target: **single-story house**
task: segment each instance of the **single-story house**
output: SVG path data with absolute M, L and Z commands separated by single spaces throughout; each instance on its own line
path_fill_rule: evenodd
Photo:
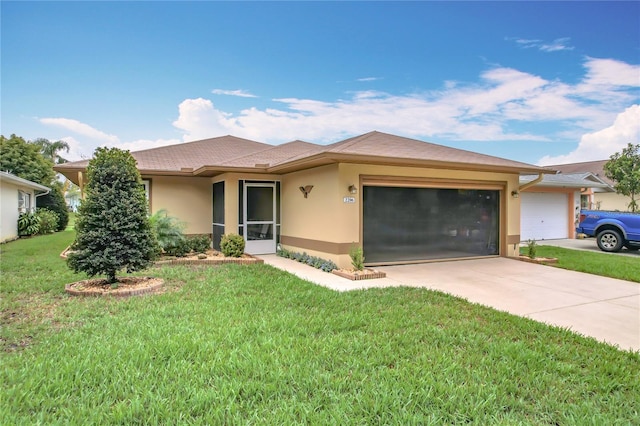
M 609 188 L 608 184 L 590 172 L 584 173 L 570 173 L 546 174 L 539 180 L 537 175 L 530 175 L 520 176 L 521 194 L 521 237 L 523 241 L 556 239 L 575 238 L 575 229 L 578 223 L 581 206 L 581 191 L 603 190 Z
M 18 219 L 20 214 L 33 211 L 36 205 L 35 198 L 39 195 L 44 195 L 50 192 L 50 188 L 19 177 L 7 172 L 0 171 L 0 199 L 1 213 L 0 242 L 5 242 L 18 238 Z
M 582 209 L 621 211 L 628 211 L 631 200 L 630 197 L 619 194 L 614 189 L 614 182 L 605 176 L 604 166 L 609 160 L 601 160 L 597 161 L 585 162 L 548 166 L 557 170 L 562 174 L 583 173 L 589 172 L 594 175 L 608 185 L 605 187 L 584 188 L 581 192 L 581 200 L 580 204 Z
M 164 209 L 187 224 L 187 234 L 211 234 L 216 248 L 223 233 L 236 233 L 246 238 L 246 252 L 254 254 L 274 253 L 278 244 L 288 249 L 333 260 L 341 267 L 350 267 L 349 251 L 355 245 L 362 246 L 367 265 L 402 263 L 490 256 L 512 256 L 518 254 L 520 240 L 520 176 L 527 175 L 541 176 L 556 170 L 438 145 L 404 137 L 374 131 L 329 145 L 318 145 L 298 140 L 276 146 L 231 136 L 226 136 L 133 152 L 147 191 L 152 212 Z M 82 188 L 86 180 L 87 160 L 56 165 L 55 169 Z

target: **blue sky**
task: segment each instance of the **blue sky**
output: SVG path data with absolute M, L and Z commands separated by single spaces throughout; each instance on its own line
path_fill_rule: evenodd
M 28 138 L 64 139 L 73 147 L 67 159 L 89 158 L 97 146 L 106 145 L 135 150 L 229 134 L 274 144 L 300 139 L 316 143 L 330 143 L 373 130 L 377 130 L 535 164 L 549 164 L 603 159 L 640 138 L 640 2 L 161 2 L 1 2 L 1 133 L 7 136 L 13 133 Z

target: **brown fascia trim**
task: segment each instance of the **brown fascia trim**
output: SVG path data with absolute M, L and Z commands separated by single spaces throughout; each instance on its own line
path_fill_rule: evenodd
M 445 169 L 471 171 L 512 173 L 525 174 L 535 174 L 544 173 L 555 174 L 555 170 L 551 169 L 535 167 L 517 167 L 483 164 L 461 163 L 433 160 L 422 160 L 388 157 L 333 153 L 321 153 L 313 156 L 298 160 L 288 163 L 284 163 L 268 169 L 269 172 L 285 173 L 297 171 L 328 164 L 335 163 L 347 163 L 413 167 Z

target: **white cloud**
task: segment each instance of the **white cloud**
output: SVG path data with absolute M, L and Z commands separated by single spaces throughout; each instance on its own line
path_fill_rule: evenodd
M 103 142 L 116 144 L 120 141 L 117 136 L 108 134 L 96 129 L 89 125 L 73 119 L 63 118 L 42 118 L 38 120 L 43 124 L 56 126 L 63 128 L 80 135 Z
M 380 80 L 380 78 L 378 77 L 366 77 L 362 78 L 358 78 L 357 81 L 362 82 L 367 82 Z
M 534 39 L 510 38 L 505 38 L 508 40 L 512 40 L 516 42 L 521 48 L 527 49 L 534 48 L 544 52 L 554 52 L 568 50 L 572 50 L 575 48 L 569 45 L 570 38 L 566 37 L 558 38 L 549 43 L 542 41 L 544 40 Z
M 538 47 L 542 51 L 549 52 L 553 52 L 567 50 L 573 50 L 574 48 L 573 46 L 569 46 L 568 43 L 570 39 L 568 38 L 559 38 L 550 43 L 543 43 Z
M 233 133 L 235 119 L 229 118 L 230 114 L 215 109 L 213 103 L 209 100 L 201 98 L 196 99 L 185 99 L 179 106 L 179 116 L 177 120 L 173 122 L 173 125 L 184 132 L 184 141 L 190 141 L 208 138 L 215 136 Z
M 372 90 L 352 92 L 349 98 L 327 101 L 314 99 L 288 98 L 273 99 L 275 107 L 264 108 L 252 107 L 233 114 L 218 108 L 208 99 L 185 99 L 179 106 L 179 117 L 173 124 L 184 133 L 184 140 L 193 140 L 228 134 L 274 143 L 303 139 L 317 142 L 334 141 L 344 135 L 353 135 L 375 129 L 414 137 L 474 141 L 524 140 L 541 141 L 555 140 L 559 135 L 573 134 L 575 138 L 582 134 L 604 128 L 611 123 L 619 112 L 638 100 L 637 94 L 628 85 L 640 86 L 628 74 L 638 67 L 615 61 L 586 58 L 585 75 L 581 82 L 573 85 L 505 67 L 493 68 L 481 74 L 479 82 L 472 84 L 463 82 L 445 81 L 443 90 L 402 95 L 396 95 Z M 556 126 L 556 134 L 541 130 L 535 133 L 511 130 L 523 124 L 530 128 Z
M 243 90 L 229 90 L 219 89 L 215 89 L 211 91 L 214 94 L 221 95 L 225 95 L 241 97 L 250 98 L 256 98 L 257 96 Z
M 577 148 L 567 155 L 553 156 L 545 156 L 537 163 L 541 165 L 564 164 L 568 163 L 603 160 L 607 159 L 613 154 L 620 151 L 630 143 L 637 143 L 640 139 L 640 105 L 636 104 L 628 108 L 623 112 L 618 114 L 612 125 L 601 130 L 583 135 Z
M 587 70 L 587 75 L 585 79 L 583 88 L 591 88 L 594 90 L 601 90 L 603 85 L 607 87 L 614 86 L 623 86 L 636 87 L 640 86 L 640 65 L 633 65 L 611 59 L 587 58 L 584 66 Z

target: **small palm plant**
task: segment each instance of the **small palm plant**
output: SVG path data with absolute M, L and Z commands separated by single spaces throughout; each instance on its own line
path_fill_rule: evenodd
M 162 250 L 164 250 L 168 247 L 177 246 L 185 239 L 183 232 L 185 225 L 176 218 L 169 215 L 167 209 L 161 209 L 150 216 L 149 220 L 152 228 L 155 233 L 158 242 Z
M 350 250 L 350 256 L 352 265 L 355 270 L 360 271 L 364 270 L 364 260 L 363 249 L 359 246 L 353 245 Z

